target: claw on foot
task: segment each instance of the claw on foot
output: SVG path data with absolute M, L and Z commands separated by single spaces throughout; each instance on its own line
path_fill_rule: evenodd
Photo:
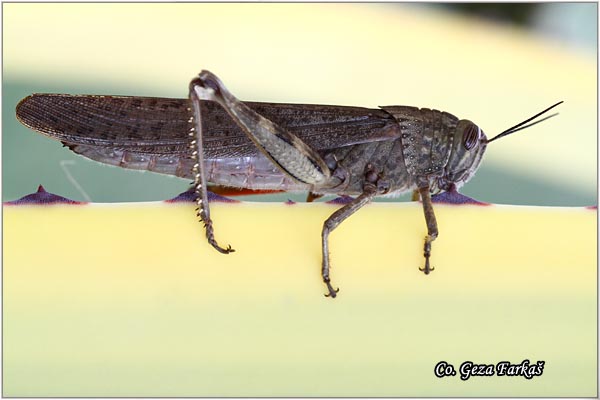
M 228 245 L 227 248 L 223 248 L 219 246 L 219 245 L 215 243 L 211 243 L 212 246 L 218 251 L 223 254 L 228 254 L 236 251 L 231 247 L 231 245 Z
M 334 298 L 336 297 L 338 292 L 339 292 L 339 288 L 335 289 L 334 290 L 332 286 L 330 283 L 329 279 L 324 280 L 324 282 L 327 286 L 329 294 L 324 294 L 325 297 L 329 297 Z
M 419 267 L 419 270 L 423 272 L 427 275 L 432 271 L 434 271 L 435 268 L 434 267 L 430 267 L 429 259 L 427 258 L 425 263 L 425 267 L 423 268 Z

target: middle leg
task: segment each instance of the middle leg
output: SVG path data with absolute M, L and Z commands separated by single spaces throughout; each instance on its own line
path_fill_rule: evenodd
M 420 195 L 422 200 L 423 208 L 428 232 L 425 238 L 424 246 L 425 268 L 418 268 L 426 274 L 428 274 L 435 269 L 430 267 L 431 243 L 438 237 L 438 232 L 437 223 L 432 204 L 429 185 L 418 189 Z
M 329 234 L 345 220 L 365 205 L 369 203 L 378 193 L 378 182 L 379 178 L 377 174 L 373 169 L 372 165 L 367 164 L 365 175 L 365 182 L 363 185 L 363 193 L 353 200 L 332 214 L 324 223 L 322 233 L 322 274 L 323 280 L 327 287 L 328 293 L 324 296 L 335 298 L 339 289 L 333 289 L 330 280 L 330 271 L 329 248 L 328 240 Z

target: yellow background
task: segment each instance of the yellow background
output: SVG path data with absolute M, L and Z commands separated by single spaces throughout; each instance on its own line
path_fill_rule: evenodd
M 127 205 L 46 206 L 4 206 L 4 394 L 10 396 L 560 396 L 596 396 L 596 353 L 596 211 L 587 209 L 488 206 L 436 206 L 441 236 L 433 244 L 432 262 L 435 269 L 428 277 L 420 271 L 425 224 L 419 204 L 372 204 L 353 216 L 331 235 L 332 282 L 341 288 L 337 299 L 327 299 L 320 275 L 320 231 L 322 221 L 338 207 L 326 204 L 216 204 L 212 209 L 217 238 L 222 244 L 231 243 L 236 253 L 219 255 L 206 242 L 200 225 L 193 218 L 193 205 L 142 203 Z M 519 363 L 526 359 L 546 362 L 543 375 L 529 380 L 522 377 L 475 377 L 463 383 L 458 377 L 435 378 L 433 368 L 442 359 L 458 368 L 463 361 L 492 364 L 502 361 Z

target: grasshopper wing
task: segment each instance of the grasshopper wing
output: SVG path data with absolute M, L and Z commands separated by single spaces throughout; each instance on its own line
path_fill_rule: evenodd
M 190 115 L 188 99 L 176 99 L 141 97 L 42 94 L 34 94 L 22 100 L 16 108 L 17 117 L 25 126 L 64 143 L 74 150 L 78 146 L 122 149 L 132 153 L 152 155 L 181 156 L 188 153 L 188 120 Z M 395 139 L 401 134 L 392 116 L 383 110 L 355 107 L 246 102 L 250 107 L 267 118 L 287 129 L 316 150 L 326 150 L 361 143 Z M 246 156 L 257 156 L 259 152 L 241 129 L 229 117 L 226 111 L 216 103 L 205 101 L 202 106 L 206 159 L 213 159 Z

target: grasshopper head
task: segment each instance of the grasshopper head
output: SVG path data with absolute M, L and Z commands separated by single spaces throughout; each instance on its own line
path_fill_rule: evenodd
M 488 143 L 487 138 L 483 131 L 475 124 L 469 120 L 463 119 L 458 122 L 455 132 L 449 159 L 446 165 L 444 177 L 446 184 L 454 184 L 457 188 L 461 186 L 473 176 L 479 165 Z
M 457 124 L 454 135 L 451 152 L 445 168 L 445 172 L 438 185 L 439 189 L 448 190 L 454 184 L 456 188 L 460 187 L 472 177 L 478 168 L 484 153 L 488 144 L 495 140 L 521 130 L 532 126 L 556 115 L 554 114 L 533 122 L 530 122 L 562 103 L 562 101 L 551 106 L 537 114 L 489 139 L 479 127 L 469 120 L 460 120 Z

